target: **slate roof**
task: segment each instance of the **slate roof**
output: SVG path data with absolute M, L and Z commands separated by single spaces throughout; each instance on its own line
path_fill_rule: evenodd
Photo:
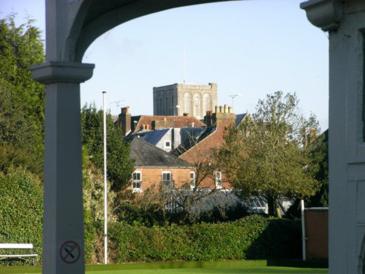
M 243 120 L 246 115 L 246 113 L 242 113 L 244 114 L 237 114 L 235 119 L 235 123 L 236 127 L 240 125 L 240 124 Z
M 166 152 L 147 142 L 141 138 L 134 138 L 131 142 L 131 152 L 130 156 L 135 162 L 135 166 L 157 166 L 178 167 L 190 167 L 190 164 L 180 159 L 173 155 Z
M 148 131 L 144 132 L 134 135 L 134 138 L 139 138 L 136 136 L 138 136 L 147 142 L 151 144 L 156 145 L 161 139 L 169 130 L 170 129 L 158 129 L 160 130 Z
M 209 127 L 205 128 L 187 128 L 181 129 L 181 144 L 172 152 L 173 154 L 178 156 L 180 155 L 194 146 L 211 134 L 216 130 L 216 127 Z

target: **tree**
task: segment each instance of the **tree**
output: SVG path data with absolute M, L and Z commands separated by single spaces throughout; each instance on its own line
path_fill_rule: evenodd
M 129 182 L 133 169 L 133 161 L 129 158 L 130 153 L 129 146 L 123 139 L 122 133 L 120 128 L 115 126 L 114 125 L 111 115 L 107 114 L 107 166 L 108 178 L 112 184 L 112 190 L 117 192 L 123 189 Z M 103 113 L 100 109 L 99 112 L 94 105 L 89 106 L 85 105 L 82 109 L 81 113 L 82 133 L 83 141 L 91 160 L 98 168 L 103 169 Z
M 319 136 L 310 144 L 308 148 L 309 154 L 310 159 L 309 170 L 313 175 L 315 179 L 319 182 L 319 188 L 315 195 L 311 197 L 307 200 L 307 206 L 313 207 L 317 207 L 328 206 L 328 130 L 327 130 Z
M 0 170 L 5 171 L 11 166 L 22 166 L 39 175 L 42 173 L 43 149 L 43 137 L 44 99 L 43 86 L 37 83 L 32 79 L 29 67 L 33 64 L 38 63 L 42 63 L 44 59 L 43 45 L 40 38 L 40 33 L 38 29 L 32 26 L 32 21 L 30 20 L 25 24 L 19 26 L 15 26 L 14 17 L 11 16 L 5 19 L 0 19 L 0 131 Z
M 319 127 L 315 118 L 306 119 L 298 113 L 298 100 L 295 94 L 284 94 L 279 91 L 267 96 L 264 100 L 259 100 L 256 112 L 248 116 L 238 128 L 230 128 L 225 137 L 225 144 L 216 154 L 221 167 L 235 187 L 241 190 L 244 195 L 257 195 L 263 197 L 267 200 L 270 215 L 276 215 L 280 199 L 311 196 L 315 193 L 318 183 L 307 169 L 310 161 L 306 148 L 306 144 L 309 139 L 309 135 Z

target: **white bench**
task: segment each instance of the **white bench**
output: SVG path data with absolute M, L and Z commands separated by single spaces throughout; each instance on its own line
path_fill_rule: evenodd
M 33 252 L 33 244 L 29 243 L 0 243 L 0 252 L 2 249 L 11 250 L 30 250 L 30 252 L 29 253 L 17 254 L 0 254 L 0 260 L 10 259 L 15 258 L 13 259 L 18 259 L 33 258 L 33 265 L 34 263 L 34 259 L 39 255 L 31 252 Z

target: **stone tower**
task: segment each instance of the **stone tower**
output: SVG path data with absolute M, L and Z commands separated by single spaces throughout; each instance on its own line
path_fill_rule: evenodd
M 201 119 L 203 118 L 207 111 L 212 111 L 217 104 L 217 84 L 213 83 L 209 83 L 208 85 L 198 85 L 182 84 L 176 84 L 158 87 L 153 87 L 153 99 L 154 115 L 175 115 L 180 116 L 185 114 Z

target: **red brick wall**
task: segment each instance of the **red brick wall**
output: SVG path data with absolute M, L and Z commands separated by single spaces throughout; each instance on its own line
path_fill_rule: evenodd
M 141 184 L 142 192 L 152 187 L 159 189 L 162 179 L 162 171 L 171 171 L 172 179 L 176 187 L 181 187 L 181 186 L 190 182 L 190 172 L 194 170 L 191 168 L 179 168 L 173 167 L 175 168 L 167 167 L 136 167 L 135 171 L 141 171 L 142 177 L 142 186 Z M 132 188 L 132 186 L 129 187 Z

